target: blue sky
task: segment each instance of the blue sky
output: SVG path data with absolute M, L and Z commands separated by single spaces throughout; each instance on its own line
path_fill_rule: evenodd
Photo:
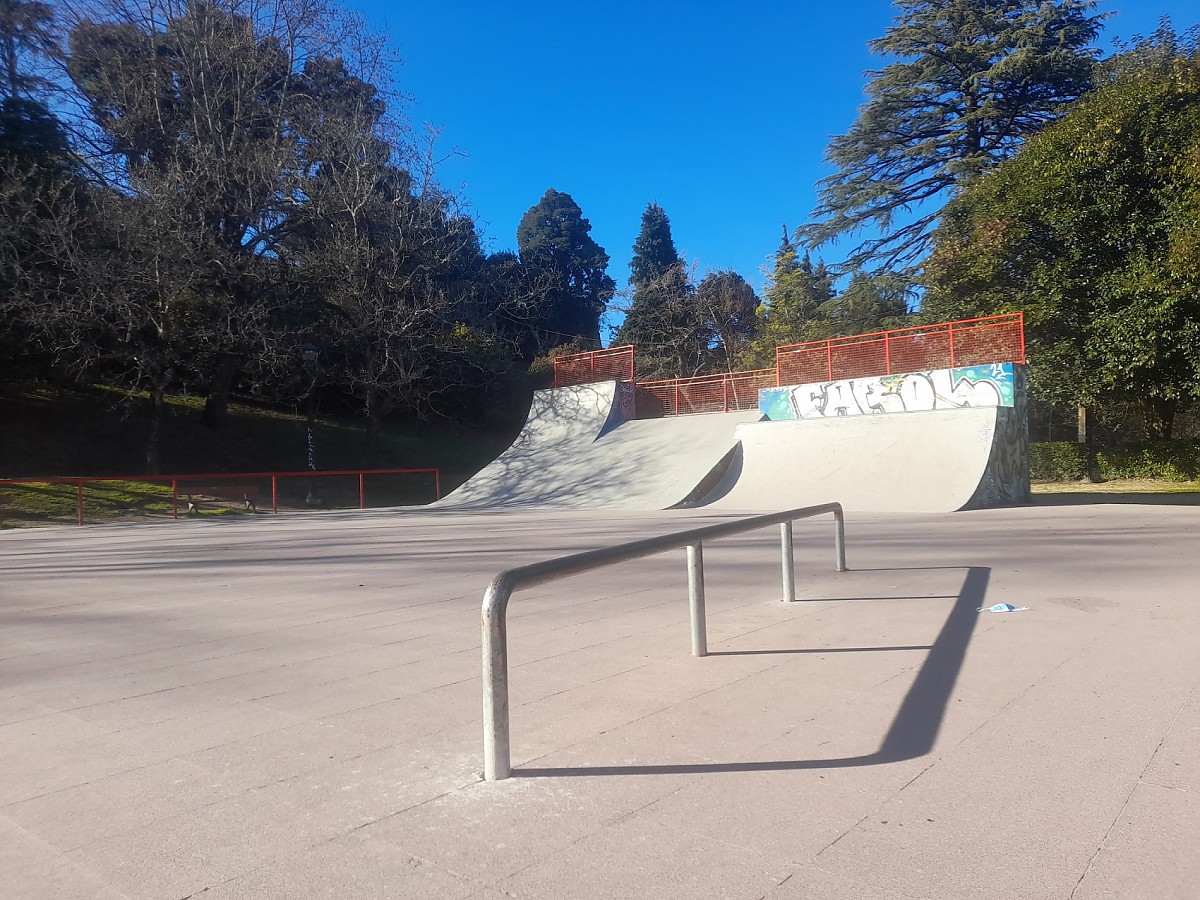
M 610 273 L 625 286 L 632 247 L 646 203 L 657 200 L 670 217 L 676 246 L 700 270 L 731 268 L 759 287 L 762 267 L 778 246 L 782 223 L 802 224 L 816 203 L 814 184 L 828 172 L 822 156 L 830 137 L 849 128 L 863 99 L 864 72 L 881 62 L 868 53 L 865 42 L 886 32 L 896 12 L 886 0 L 835 3 L 791 2 L 590 3 L 463 0 L 358 0 L 372 27 L 384 32 L 403 63 L 395 72 L 396 86 L 414 99 L 407 113 L 414 123 L 431 122 L 442 129 L 439 150 L 465 153 L 442 164 L 438 180 L 465 195 L 481 225 L 489 251 L 514 249 L 517 222 L 550 186 L 573 195 L 592 225 L 592 235 L 611 255 Z M 1107 52 L 1112 38 L 1152 32 L 1161 16 L 1170 15 L 1178 32 L 1200 21 L 1194 0 L 1107 0 L 1099 8 L 1113 13 L 1098 43 Z M 836 246 L 825 254 L 831 261 L 839 258 Z

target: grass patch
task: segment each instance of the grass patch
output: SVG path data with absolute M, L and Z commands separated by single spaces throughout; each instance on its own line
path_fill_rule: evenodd
M 1078 493 L 1200 493 L 1200 482 L 1182 482 L 1165 479 L 1143 478 L 1130 478 L 1098 482 L 1083 481 L 1063 482 L 1036 482 L 1031 485 L 1034 494 Z
M 0 478 L 113 477 L 112 481 L 84 485 L 85 522 L 171 516 L 171 485 L 136 480 L 144 470 L 151 409 L 149 397 L 100 387 L 62 389 L 29 384 L 0 393 Z M 161 471 L 172 474 L 306 471 L 307 465 L 307 418 L 296 410 L 261 406 L 248 401 L 231 403 L 224 427 L 216 431 L 202 424 L 204 398 L 191 396 L 168 397 L 160 442 Z M 521 423 L 482 433 L 439 424 L 392 421 L 371 437 L 362 419 L 319 415 L 313 425 L 318 470 L 440 468 L 443 494 L 455 488 L 509 445 Z M 2 524 L 76 521 L 76 486 L 71 484 L 0 485 Z M 358 478 L 321 476 L 280 479 L 277 492 L 281 509 L 358 507 Z M 367 506 L 384 506 L 430 502 L 433 497 L 432 479 L 427 476 L 366 476 Z M 252 483 L 214 478 L 180 483 L 180 491 L 216 486 L 233 495 L 238 487 L 249 488 L 260 511 L 271 511 L 270 479 L 259 479 Z M 202 516 L 245 514 L 239 493 L 232 497 L 206 496 L 193 514 Z

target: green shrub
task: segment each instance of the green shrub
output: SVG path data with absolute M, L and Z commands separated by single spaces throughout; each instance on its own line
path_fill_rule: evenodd
M 1030 444 L 1030 460 L 1031 478 L 1036 481 L 1060 481 L 1079 480 L 1088 477 L 1091 467 L 1091 453 L 1088 445 L 1072 442 L 1048 442 Z
M 1195 480 L 1200 473 L 1200 441 L 1190 440 L 1186 441 L 1161 441 L 1134 445 L 1097 452 L 1095 468 L 1098 476 L 1105 480 L 1121 478 L 1162 478 L 1181 482 Z

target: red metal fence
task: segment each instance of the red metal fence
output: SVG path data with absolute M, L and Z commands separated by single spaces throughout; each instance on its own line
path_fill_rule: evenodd
M 427 476 L 433 483 L 424 489 L 383 491 L 377 485 L 375 494 L 393 502 L 381 505 L 398 505 L 432 489 L 433 499 L 441 499 L 440 470 L 433 468 L 347 470 L 98 477 L 67 477 L 0 479 L 0 512 L 6 505 L 54 510 L 56 501 L 67 511 L 73 504 L 76 524 L 84 525 L 85 502 L 112 509 L 178 518 L 182 505 L 184 513 L 209 508 L 241 508 L 257 511 L 259 506 L 278 514 L 280 507 L 299 509 L 307 507 L 332 508 L 366 508 L 368 475 L 377 483 L 381 476 Z M 22 492 L 38 492 L 27 504 L 20 503 Z M 127 485 L 160 486 L 140 493 Z M 6 493 L 2 487 L 11 486 L 13 490 Z
M 888 374 L 986 364 L 996 362 L 1025 362 L 1023 313 L 1011 314 L 796 344 L 776 348 L 776 368 L 779 385 L 792 385 Z
M 614 348 L 556 357 L 554 361 L 554 387 L 614 380 L 619 381 L 632 381 L 634 377 L 634 346 L 624 346 Z
M 640 383 L 636 384 L 638 418 L 648 418 L 714 412 L 725 412 L 758 408 L 758 391 L 762 388 L 776 386 L 776 369 L 765 369 L 753 371 L 721 374 L 663 381 Z
M 638 417 L 655 417 L 756 408 L 759 388 L 992 363 L 1025 361 L 1023 313 L 1003 315 L 829 339 L 778 347 L 775 368 L 769 369 L 651 382 L 637 383 Z M 634 381 L 634 347 L 628 346 L 557 357 L 555 362 L 555 387 L 612 380 Z

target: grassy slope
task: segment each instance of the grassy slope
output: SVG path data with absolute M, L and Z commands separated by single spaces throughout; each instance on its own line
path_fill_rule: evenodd
M 147 399 L 101 389 L 67 390 L 31 387 L 0 394 L 0 478 L 83 476 L 135 476 L 143 472 L 149 407 Z M 307 461 L 305 417 L 296 413 L 232 403 L 226 427 L 216 432 L 200 422 L 202 398 L 171 397 L 162 438 L 162 471 L 167 474 L 305 470 Z M 369 450 L 361 421 L 320 417 L 314 430 L 318 469 L 441 468 L 443 492 L 452 489 L 505 448 L 516 433 L 471 433 L 432 425 L 387 425 Z M 87 488 L 85 511 L 88 522 L 131 515 L 169 515 L 170 489 L 162 486 L 114 482 Z M 74 486 L 26 487 L 0 486 L 0 495 L 12 498 L 0 510 L 5 523 L 74 519 Z M 390 486 L 376 480 L 376 491 L 386 487 L 393 502 L 423 502 L 431 487 L 397 477 Z M 357 503 L 355 480 L 325 480 L 322 492 L 332 495 L 329 503 Z M 203 504 L 206 513 L 225 513 L 239 505 Z M 303 480 L 289 481 L 293 494 L 304 490 Z M 262 506 L 269 482 L 258 486 Z

